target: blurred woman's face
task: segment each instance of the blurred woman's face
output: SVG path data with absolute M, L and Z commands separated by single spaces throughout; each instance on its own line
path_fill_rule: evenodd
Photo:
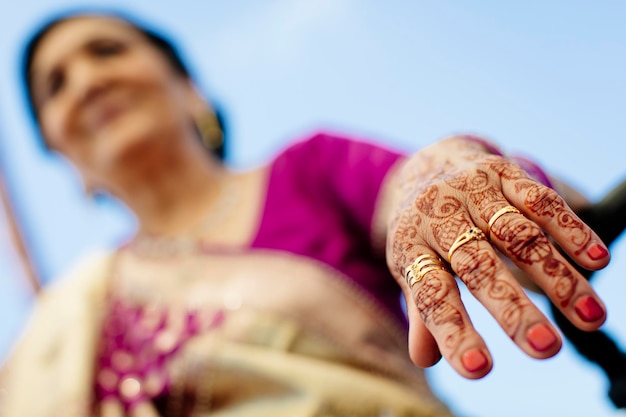
M 127 23 L 108 17 L 79 17 L 57 24 L 40 42 L 33 59 L 31 78 L 34 103 L 37 111 L 42 132 L 49 146 L 65 155 L 82 171 L 94 171 L 104 175 L 123 161 L 145 153 L 157 138 L 177 135 L 181 129 L 191 129 L 188 107 L 189 94 L 192 88 L 188 79 L 176 73 L 162 53 L 149 43 L 143 35 Z

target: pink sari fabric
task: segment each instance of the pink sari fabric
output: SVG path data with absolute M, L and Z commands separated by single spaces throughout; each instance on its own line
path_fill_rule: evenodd
M 278 156 L 273 162 L 262 222 L 252 247 L 282 250 L 312 258 L 324 263 L 341 272 L 353 282 L 364 289 L 378 302 L 403 322 L 404 316 L 399 302 L 400 290 L 388 270 L 383 253 L 376 253 L 371 242 L 371 228 L 379 190 L 388 170 L 403 156 L 398 152 L 365 142 L 323 133 L 319 133 L 292 146 Z

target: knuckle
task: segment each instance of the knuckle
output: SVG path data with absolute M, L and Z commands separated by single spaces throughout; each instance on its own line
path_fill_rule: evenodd
M 389 237 L 387 241 L 387 252 L 391 254 L 391 263 L 402 276 L 403 269 L 417 253 L 419 248 L 419 223 L 412 221 L 407 216 L 403 216 L 393 227 L 390 231 Z
M 530 210 L 540 216 L 549 215 L 563 206 L 563 201 L 556 191 L 548 187 L 536 183 L 527 189 L 524 203 Z
M 499 267 L 499 263 L 495 252 L 487 248 L 481 248 L 476 251 L 466 250 L 459 250 L 455 256 L 455 270 L 457 274 L 470 291 L 474 292 L 485 288 L 493 281 L 497 274 Z
M 467 333 L 471 326 L 466 320 L 460 304 L 455 302 L 455 298 L 459 297 L 458 289 L 453 280 L 441 279 L 441 277 L 432 275 L 434 276 L 423 283 L 413 290 L 413 296 L 420 315 L 424 323 L 436 338 L 440 347 L 447 351 L 453 351 L 460 343 Z
M 539 226 L 532 222 L 522 219 L 509 226 L 506 230 L 500 231 L 499 236 L 505 243 L 506 252 L 513 256 L 516 259 L 526 264 L 531 264 L 542 260 L 551 255 L 551 247 L 548 239 Z
M 452 289 L 451 285 L 445 282 L 439 277 L 432 274 L 427 281 L 425 280 L 419 285 L 414 286 L 412 291 L 414 300 L 418 310 L 422 316 L 422 319 L 426 322 L 430 319 L 435 311 L 443 311 L 442 307 L 447 303 L 447 299 Z
M 519 332 L 525 313 L 531 305 L 530 301 L 523 294 L 517 287 L 504 280 L 500 279 L 494 281 L 488 290 L 489 299 L 495 301 L 497 310 L 496 317 L 501 326 L 510 337 L 514 338 Z
M 554 256 L 546 260 L 543 265 L 543 271 L 546 276 L 550 278 L 550 290 L 549 292 L 554 302 L 562 307 L 566 307 L 572 300 L 576 292 L 578 286 L 582 281 L 573 271 L 571 266 L 566 262 L 564 262 Z

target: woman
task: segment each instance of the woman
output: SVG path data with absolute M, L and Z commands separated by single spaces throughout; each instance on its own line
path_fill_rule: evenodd
M 299 140 L 266 166 L 246 172 L 234 172 L 223 165 L 217 151 L 207 156 L 206 148 L 222 147 L 218 118 L 198 92 L 185 67 L 167 41 L 118 16 L 84 14 L 55 21 L 37 34 L 27 49 L 26 78 L 31 105 L 47 147 L 65 156 L 76 166 L 87 188 L 117 197 L 136 214 L 139 226 L 135 237 L 114 253 L 86 262 L 42 295 L 28 331 L 14 350 L 1 379 L 6 390 L 1 416 L 93 415 L 98 416 L 219 415 L 318 416 L 373 415 L 449 416 L 451 412 L 430 393 L 421 369 L 444 357 L 462 376 L 480 379 L 492 369 L 489 352 L 462 305 L 454 275 L 484 304 L 519 348 L 535 359 L 556 355 L 562 344 L 555 328 L 530 301 L 498 253 L 511 260 L 582 330 L 596 330 L 605 320 L 604 306 L 587 282 L 556 250 L 553 241 L 583 268 L 600 269 L 609 262 L 609 252 L 595 233 L 582 223 L 559 195 L 503 156 L 496 146 L 479 138 L 460 136 L 440 141 L 409 157 L 363 142 L 323 133 Z M 408 329 L 399 302 L 401 291 L 407 303 Z

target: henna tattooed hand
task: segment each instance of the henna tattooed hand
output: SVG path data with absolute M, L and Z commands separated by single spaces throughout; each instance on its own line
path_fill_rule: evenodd
M 595 233 L 579 219 L 556 192 L 532 179 L 517 165 L 503 157 L 492 153 L 481 143 L 460 136 L 446 139 L 426 148 L 409 159 L 397 176 L 397 201 L 389 223 L 387 243 L 387 262 L 405 294 L 410 324 L 409 339 L 409 352 L 414 363 L 419 366 L 431 366 L 443 356 L 460 374 L 468 378 L 481 378 L 491 370 L 492 360 L 484 341 L 474 328 L 461 300 L 454 274 L 489 311 L 512 340 L 529 356 L 540 359 L 554 356 L 561 348 L 561 339 L 555 327 L 531 301 L 498 254 L 507 257 L 526 273 L 578 328 L 590 331 L 599 328 L 606 318 L 604 306 L 589 284 L 560 253 L 555 243 L 582 267 L 594 270 L 604 267 L 609 261 L 608 250 Z M 405 278 L 407 268 L 421 255 L 432 255 L 444 260 L 453 246 L 449 265 L 454 272 L 434 268 L 417 278 L 415 269 Z M 460 244 L 454 241 L 474 226 L 490 236 Z

